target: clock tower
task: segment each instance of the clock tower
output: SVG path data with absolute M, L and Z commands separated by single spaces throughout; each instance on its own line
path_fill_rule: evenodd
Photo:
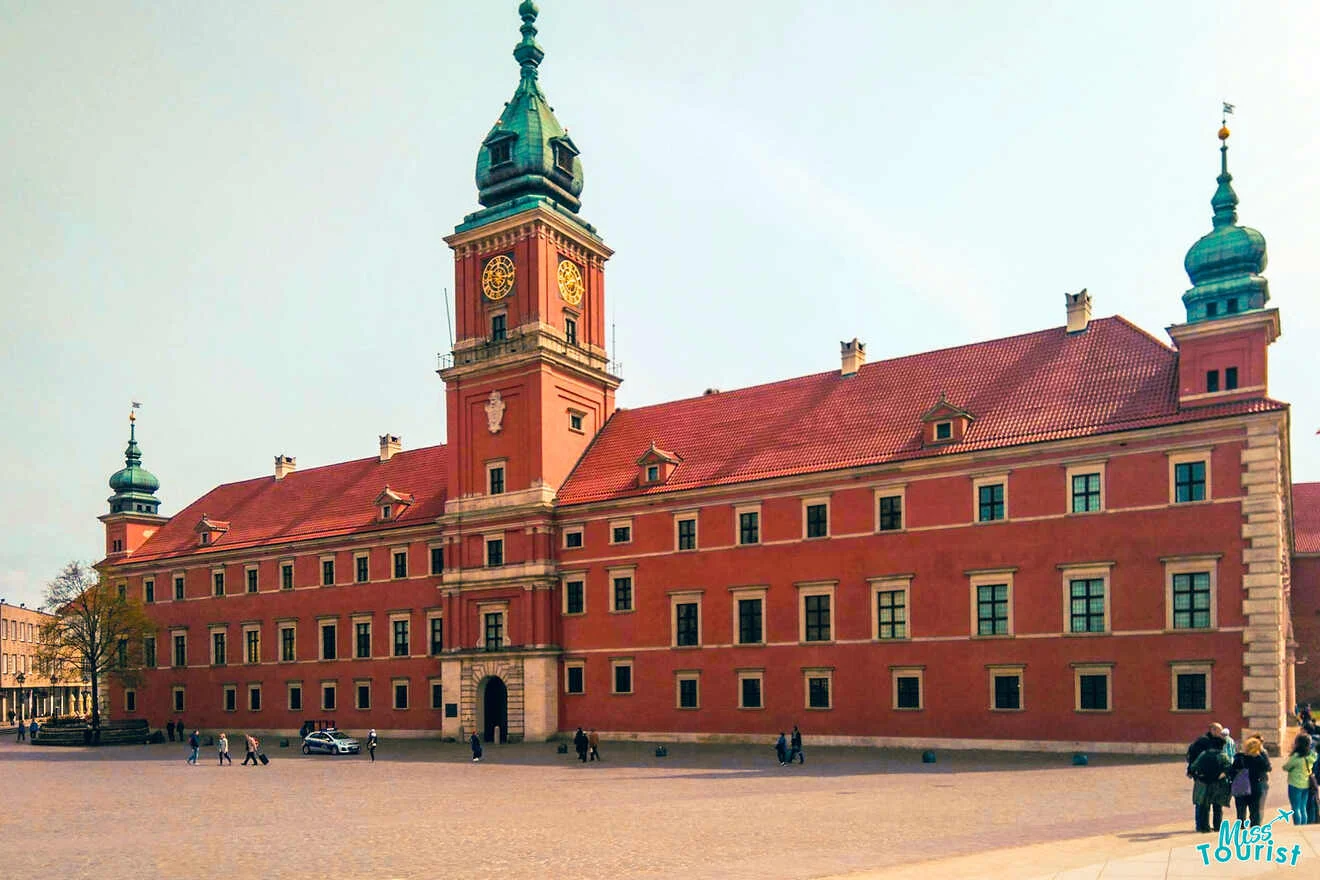
M 480 146 L 475 171 L 481 209 L 467 216 L 446 240 L 455 258 L 456 340 L 439 371 L 446 388 L 448 455 L 444 577 L 446 649 L 459 655 L 444 662 L 445 691 L 466 693 L 460 709 L 463 731 L 491 732 L 486 685 L 507 689 L 512 713 L 502 728 L 514 737 L 545 738 L 557 730 L 558 615 L 554 604 L 556 588 L 553 506 L 556 493 L 614 407 L 614 394 L 621 381 L 612 371 L 605 344 L 604 264 L 613 253 L 579 213 L 584 170 L 577 146 L 555 116 L 537 79 L 544 52 L 536 41 L 537 7 L 529 0 L 519 6 L 522 39 L 512 52 L 520 67 L 520 84 Z

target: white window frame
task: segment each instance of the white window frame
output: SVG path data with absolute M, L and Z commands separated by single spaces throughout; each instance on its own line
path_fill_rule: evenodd
M 891 484 L 873 488 L 874 533 L 878 534 L 889 534 L 907 531 L 907 518 L 908 508 L 906 500 L 906 484 Z M 899 529 L 881 530 L 880 500 L 887 497 L 900 497 L 900 525 Z
M 871 641 L 888 643 L 910 641 L 912 637 L 911 575 L 868 577 L 870 587 Z M 879 593 L 902 592 L 904 596 L 904 606 L 905 616 L 904 627 L 905 633 L 904 637 L 884 638 L 880 637 L 880 626 L 878 600 Z
M 1193 450 L 1185 450 L 1167 453 L 1168 457 L 1168 484 L 1169 488 L 1168 497 L 1170 505 L 1188 505 L 1203 504 L 1211 502 L 1213 498 L 1212 485 L 1212 450 L 1208 448 Z M 1203 461 L 1205 477 L 1205 498 L 1199 501 L 1190 501 L 1180 502 L 1176 501 L 1176 467 L 1180 464 L 1194 463 Z
M 412 643 L 414 639 L 414 629 L 411 625 L 412 612 L 402 611 L 389 614 L 389 657 L 393 659 L 407 659 L 412 657 Z M 395 655 L 395 624 L 399 621 L 407 622 L 407 653 L 400 655 Z M 429 643 L 429 630 L 426 636 Z
M 1110 662 L 1097 662 L 1093 663 L 1076 663 L 1072 664 L 1074 675 L 1074 712 L 1088 714 L 1111 714 L 1114 710 L 1113 672 L 1114 664 Z M 1081 709 L 1080 680 L 1083 675 L 1103 675 L 1107 678 L 1106 687 L 1107 709 Z
M 831 495 L 804 497 L 801 502 L 801 540 L 825 540 L 832 537 L 832 520 Z M 808 537 L 808 520 L 807 516 L 809 506 L 823 505 L 825 509 L 825 534 L 820 536 Z
M 227 631 L 228 627 L 226 624 L 219 624 L 208 626 L 208 643 L 211 666 L 230 665 L 229 661 L 231 649 Z M 217 663 L 215 636 L 218 633 L 224 635 L 225 653 L 225 658 L 223 663 Z
M 136 702 L 136 689 L 129 688 L 124 690 L 124 711 L 127 713 L 134 713 L 137 711 Z
M 427 552 L 425 561 L 427 576 L 434 577 L 442 577 L 444 568 L 445 542 L 441 541 L 432 541 L 427 543 Z M 437 549 L 442 550 L 442 571 L 438 573 L 433 571 L 432 561 L 433 551 Z
M 262 662 L 262 649 L 261 628 L 261 624 L 244 624 L 241 629 L 242 631 L 242 642 L 241 646 L 242 654 L 241 665 L 260 665 Z M 249 661 L 247 651 L 248 633 L 255 632 L 257 635 L 257 661 Z
M 953 421 L 948 419 L 936 421 L 933 425 L 931 435 L 933 442 L 951 442 L 953 439 L 953 433 L 952 429 Z M 941 426 L 947 426 L 948 432 L 948 436 L 940 437 L 940 430 Z
M 413 707 L 413 703 L 411 697 L 411 680 L 407 677 L 396 677 L 391 679 L 390 698 L 390 707 L 392 711 L 410 711 Z M 397 688 L 402 685 L 405 689 L 405 695 L 406 705 L 401 707 L 397 705 Z
M 228 584 L 226 574 L 225 566 L 216 566 L 210 569 L 210 583 L 211 589 L 210 594 L 212 598 L 221 598 L 228 596 Z M 217 594 L 215 590 L 217 574 L 220 579 L 220 585 L 221 591 Z
M 563 691 L 565 695 L 582 695 L 586 693 L 585 660 L 577 659 L 572 660 L 566 660 L 564 666 Z M 569 669 L 579 669 L 582 673 L 581 678 L 582 690 L 578 691 L 571 690 L 569 684 Z
M 1066 513 L 1070 515 L 1082 516 L 1096 514 L 1107 510 L 1107 485 L 1106 462 L 1102 461 L 1084 462 L 1067 466 L 1065 470 L 1065 490 L 1067 506 Z M 1099 509 L 1095 511 L 1074 511 L 1073 477 L 1078 476 L 1086 476 L 1098 474 L 1100 486 Z
M 286 565 L 290 571 L 289 587 L 287 589 L 292 590 L 296 588 L 296 567 L 294 558 L 280 559 L 278 564 L 279 574 L 279 589 L 284 590 L 284 570 Z
M 353 680 L 353 705 L 352 707 L 354 711 L 370 711 L 373 703 L 372 682 L 370 678 L 358 678 Z M 361 690 L 365 685 L 367 696 L 366 705 L 362 705 L 360 700 Z
M 444 697 L 443 680 L 439 677 L 432 677 L 427 679 L 427 686 L 428 700 L 430 704 L 430 711 L 436 711 L 443 712 L 444 706 Z M 435 700 L 436 686 L 440 687 L 440 692 L 441 698 L 438 705 Z
M 339 571 L 335 554 L 325 554 L 318 557 L 318 574 L 317 583 L 323 587 L 339 585 L 338 579 Z M 329 561 L 332 565 L 333 578 L 332 583 L 326 585 L 324 575 L 324 564 Z
M 999 639 L 1010 638 L 1016 636 L 1014 607 L 1015 601 L 1014 577 L 1016 569 L 974 571 L 968 575 L 969 583 L 969 632 L 972 639 Z M 982 586 L 1002 585 L 1007 584 L 1007 632 L 1000 634 L 979 634 L 979 625 L 978 588 Z
M 638 582 L 635 566 L 608 568 L 607 573 L 609 612 L 613 614 L 630 614 L 637 612 L 638 602 Z M 631 608 L 621 610 L 616 607 L 615 582 L 616 577 L 626 577 L 631 578 L 632 596 Z
M 575 617 L 584 616 L 587 612 L 587 570 L 564 571 L 560 576 L 562 597 L 561 606 L 561 615 Z M 580 583 L 582 587 L 582 610 L 578 612 L 570 612 L 568 604 L 568 583 Z
M 317 621 L 318 649 L 318 661 L 337 662 L 340 658 L 340 653 L 338 649 L 338 618 L 322 619 Z M 326 628 L 331 626 L 335 627 L 335 637 L 336 657 L 332 659 L 324 657 L 324 647 L 325 643 L 324 632 Z
M 1066 636 L 1092 637 L 1112 634 L 1111 610 L 1112 598 L 1112 563 L 1092 563 L 1094 564 L 1060 565 L 1062 597 L 1063 603 L 1062 633 Z M 1071 581 L 1076 580 L 1103 579 L 1104 599 L 1104 628 L 1102 632 L 1072 632 L 1071 627 Z
M 569 420 L 569 430 L 576 433 L 585 434 L 586 412 L 574 409 L 568 409 L 567 413 Z M 574 428 L 573 421 L 576 416 L 580 424 Z
M 632 695 L 636 693 L 635 668 L 633 658 L 628 657 L 626 658 L 611 658 L 610 663 L 610 693 L 613 695 Z M 616 690 L 617 680 L 616 669 L 621 666 L 627 666 L 630 670 L 629 680 L 630 690 L 625 692 Z
M 700 539 L 699 512 L 695 510 L 684 510 L 673 514 L 674 552 L 680 552 L 684 553 L 697 552 L 700 548 Z M 694 525 L 693 530 L 693 547 L 689 549 L 680 549 L 679 542 L 679 524 L 686 521 L 692 521 Z
M 186 628 L 177 628 L 169 630 L 169 666 L 172 668 L 187 668 L 188 642 L 188 632 Z M 176 666 L 175 639 L 181 635 L 184 640 L 184 664 L 180 666 Z
M 323 680 L 319 682 L 318 701 L 321 711 L 338 711 L 339 707 L 339 703 L 337 689 L 337 680 Z M 327 691 L 334 693 L 334 706 L 328 706 L 325 698 Z
M 370 660 L 374 654 L 374 634 L 373 615 L 369 612 L 350 616 L 350 636 L 351 642 L 350 659 L 357 660 Z M 357 626 L 364 623 L 368 625 L 368 639 L 369 653 L 364 657 L 359 656 L 357 650 Z
M 171 572 L 170 579 L 170 601 L 186 601 L 186 572 L 182 571 Z M 178 582 L 182 581 L 183 590 L 177 590 Z M 176 597 L 176 592 L 183 594 Z
M 445 626 L 443 623 L 445 616 L 442 610 L 431 610 L 426 612 L 426 627 L 424 635 L 424 645 L 427 656 L 438 657 L 444 653 L 443 640 Z M 442 620 L 442 641 L 440 653 L 431 653 L 432 643 L 431 638 L 433 629 L 433 620 Z
M 564 550 L 578 550 L 585 549 L 585 529 L 584 524 L 579 523 L 565 526 L 561 529 L 561 545 Z M 580 540 L 578 546 L 574 547 L 570 547 L 568 543 L 568 536 L 571 534 L 577 534 Z
M 918 712 L 926 710 L 925 704 L 926 690 L 924 680 L 924 666 L 890 666 L 891 690 L 891 710 L 902 712 Z M 918 679 L 918 705 L 914 707 L 899 707 L 897 682 L 899 678 L 907 678 L 914 677 Z
M 280 663 L 290 663 L 297 662 L 297 628 L 296 623 L 290 622 L 277 622 L 278 637 L 278 646 L 277 653 Z M 293 660 L 288 660 L 284 659 L 283 652 L 283 631 L 290 630 L 294 633 L 293 640 Z
M 353 583 L 370 583 L 370 553 L 367 551 L 354 552 L 353 559 Z M 366 578 L 358 579 L 359 560 L 366 560 L 367 564 L 366 569 Z
M 981 475 L 973 479 L 973 499 L 972 520 L 974 524 L 983 525 L 1010 521 L 1011 517 L 1009 482 L 1009 475 L 1007 471 L 998 473 Z M 1002 519 L 988 520 L 980 520 L 980 511 L 979 492 L 981 487 L 1002 484 L 1003 488 L 1003 508 L 1004 514 Z
M 986 665 L 988 689 L 988 707 L 990 711 L 1001 713 L 1016 713 L 1025 711 L 1026 707 L 1025 690 L 1025 663 L 1021 664 L 990 664 Z M 1018 677 L 1019 703 L 1018 708 L 999 708 L 995 706 L 995 681 L 996 677 Z
M 734 506 L 733 527 L 733 543 L 734 547 L 745 546 L 759 546 L 765 543 L 764 538 L 764 520 L 762 514 L 762 506 L 760 502 Z M 741 516 L 747 513 L 755 513 L 757 517 L 757 541 L 753 543 L 742 543 Z
M 1179 714 L 1203 714 L 1213 711 L 1213 660 L 1191 660 L 1187 661 L 1170 661 L 1170 682 L 1171 694 L 1170 711 Z M 1206 705 L 1204 709 L 1180 709 L 1177 704 L 1178 697 L 1177 688 L 1177 679 L 1180 674 L 1204 674 L 1206 678 Z
M 259 566 L 254 564 L 244 566 L 244 585 L 243 583 L 244 594 L 252 594 L 260 592 L 260 583 Z M 253 582 L 253 585 L 257 588 L 254 590 L 248 590 L 249 582 Z M 253 581 L 252 574 L 256 574 L 255 582 Z
M 674 675 L 675 687 L 674 697 L 675 701 L 674 708 L 681 711 L 699 711 L 702 707 L 701 693 L 702 689 L 700 682 L 701 674 L 700 670 L 685 669 L 676 671 Z M 696 706 L 681 706 L 681 686 L 683 681 L 693 681 L 696 685 Z
M 767 601 L 768 587 L 764 586 L 748 587 L 731 588 L 731 612 L 732 622 L 731 643 L 735 646 L 765 646 L 767 642 Z M 761 601 L 761 640 L 756 642 L 746 642 L 740 641 L 739 609 L 738 604 L 740 600 L 754 600 Z
M 500 458 L 498 459 L 492 459 L 485 462 L 485 494 L 490 497 L 494 497 L 497 494 L 501 495 L 508 494 L 508 481 L 507 458 Z M 502 471 L 503 492 L 498 493 L 491 492 L 491 481 L 492 473 L 498 469 Z
M 1165 630 L 1170 633 L 1192 633 L 1217 631 L 1219 626 L 1217 608 L 1219 554 L 1208 554 L 1197 556 L 1165 557 L 1161 559 L 1165 567 Z M 1199 573 L 1209 571 L 1210 591 L 1210 624 L 1208 628 L 1174 628 L 1174 610 L 1173 605 L 1174 575 Z
M 156 582 L 154 578 L 144 578 L 143 583 L 143 598 L 144 604 L 154 604 L 160 601 L 155 594 L 155 584 Z M 148 597 L 149 591 L 152 598 L 148 601 Z M 148 589 L 150 585 L 150 592 Z
M 835 708 L 833 679 L 834 667 L 803 667 L 801 671 L 803 676 L 804 698 L 803 708 L 807 711 L 830 711 Z M 827 681 L 828 699 L 828 706 L 818 706 L 814 707 L 810 705 L 810 680 L 823 677 Z
M 703 633 L 704 615 L 702 606 L 703 590 L 679 590 L 670 593 L 670 610 L 671 648 L 698 649 L 704 645 Z M 677 607 L 681 604 L 697 604 L 697 645 L 678 646 L 677 641 Z M 634 595 L 634 606 L 636 604 Z
M 253 712 L 260 712 L 265 710 L 264 696 L 261 683 L 248 683 L 246 690 L 247 696 L 246 711 Z M 257 693 L 258 708 L 252 709 L 252 697 L 253 693 Z
M 172 711 L 176 713 L 181 713 L 186 711 L 186 687 L 181 685 L 171 687 L 171 703 Z
M 823 645 L 832 644 L 837 641 L 837 604 L 835 596 L 838 581 L 818 581 L 814 582 L 803 582 L 795 584 L 798 594 L 797 601 L 799 621 L 799 643 L 803 645 Z M 830 598 L 830 608 L 829 637 L 824 640 L 807 641 L 807 613 L 805 605 L 807 597 L 825 595 Z M 763 625 L 765 608 L 763 605 Z
M 497 647 L 501 648 L 506 647 L 510 644 L 509 617 L 509 601 L 494 601 L 477 603 L 479 639 L 479 647 L 486 647 L 486 617 L 490 614 L 497 614 L 501 617 L 500 626 L 500 643 Z
M 659 482 L 661 478 L 661 472 L 660 465 L 656 464 L 647 464 L 645 468 L 644 482 L 649 483 Z
M 765 704 L 764 669 L 760 668 L 736 669 L 737 679 L 737 687 L 736 700 L 738 709 L 746 711 L 765 711 Z M 743 680 L 757 680 L 760 684 L 760 706 L 748 706 L 744 704 Z
M 305 708 L 304 691 L 303 684 L 301 680 L 286 682 L 286 706 L 288 711 L 303 711 Z M 299 693 L 299 707 L 295 708 L 292 704 L 292 694 L 295 687 Z
M 483 545 L 482 568 L 497 568 L 502 567 L 507 564 L 508 548 L 505 539 L 505 532 L 501 531 L 497 533 L 491 533 L 482 535 Z M 499 541 L 501 544 L 501 563 L 497 566 L 491 565 L 489 561 L 490 557 L 489 549 L 491 542 Z
M 613 520 L 609 522 L 609 532 L 608 536 L 610 545 L 615 545 L 632 544 L 634 537 L 634 530 L 632 518 Z M 615 529 L 624 527 L 628 528 L 628 539 L 625 541 L 615 541 Z
M 238 712 L 238 702 L 237 698 L 238 688 L 236 684 L 227 684 L 222 686 L 222 693 L 221 712 Z M 233 709 L 228 708 L 229 698 L 230 693 L 233 695 Z

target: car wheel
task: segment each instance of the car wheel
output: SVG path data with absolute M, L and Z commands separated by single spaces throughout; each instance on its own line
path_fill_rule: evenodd
M 308 744 L 304 743 L 302 747 L 302 751 L 304 755 L 310 755 L 311 749 Z

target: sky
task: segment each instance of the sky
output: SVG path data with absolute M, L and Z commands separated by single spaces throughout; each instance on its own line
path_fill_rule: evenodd
M 1291 402 L 1293 478 L 1320 481 L 1320 384 L 1313 381 L 1320 278 L 1313 237 L 1320 228 L 1320 81 L 1313 62 L 1320 7 L 1306 2 L 901 2 L 750 0 L 546 0 L 540 3 L 541 85 L 582 153 L 586 177 L 582 214 L 617 252 L 606 268 L 608 311 L 625 380 L 617 401 L 626 408 L 839 368 L 839 341 L 859 337 L 874 360 L 1063 325 L 1065 292 L 1089 289 L 1097 316 L 1121 314 L 1158 336 L 1183 319 L 1184 254 L 1210 227 L 1221 101 L 1234 102 L 1230 159 L 1241 219 L 1268 239 L 1271 305 L 1280 308 L 1283 335 L 1271 350 L 1271 396 Z M 454 265 L 442 238 L 477 205 L 473 175 L 478 146 L 518 84 L 516 0 L 230 3 L 0 0 L 0 377 L 3 389 L 0 598 L 32 605 L 65 562 L 100 558 L 109 475 L 122 466 L 130 401 L 141 401 L 137 436 L 168 515 L 218 484 L 271 473 L 275 454 L 295 455 L 301 468 L 375 455 L 379 434 L 401 434 L 405 449 L 444 442 L 444 399 L 435 356 L 448 348 Z

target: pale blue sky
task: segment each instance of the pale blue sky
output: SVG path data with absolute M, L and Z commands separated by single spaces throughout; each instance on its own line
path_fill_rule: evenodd
M 618 253 L 608 266 L 607 297 L 626 378 L 618 403 L 633 406 L 837 368 L 839 339 L 861 337 L 872 360 L 1063 324 L 1063 292 L 1090 288 L 1098 315 L 1123 314 L 1156 335 L 1182 319 L 1183 254 L 1210 226 L 1220 100 L 1237 103 L 1230 160 L 1243 219 L 1268 239 L 1272 304 L 1282 311 L 1283 337 L 1272 349 L 1271 393 L 1292 403 L 1295 478 L 1320 480 L 1320 390 L 1312 374 L 1318 333 L 1320 182 L 1315 41 L 1320 15 L 1314 3 L 1032 3 L 545 0 L 541 5 L 542 84 L 585 161 L 584 214 Z M 406 449 L 444 441 L 443 397 L 434 355 L 448 346 L 443 290 L 452 287 L 452 257 L 441 239 L 475 204 L 475 150 L 516 85 L 517 2 L 73 2 L 0 0 L 0 367 L 4 388 L 5 501 L 0 507 L 0 597 L 32 603 L 65 560 L 99 556 L 108 476 L 121 465 L 129 400 L 144 401 L 138 431 L 147 466 L 161 478 L 162 513 L 173 513 L 216 484 L 270 473 L 275 453 L 295 454 L 302 468 L 375 454 L 379 433 L 401 433 Z

